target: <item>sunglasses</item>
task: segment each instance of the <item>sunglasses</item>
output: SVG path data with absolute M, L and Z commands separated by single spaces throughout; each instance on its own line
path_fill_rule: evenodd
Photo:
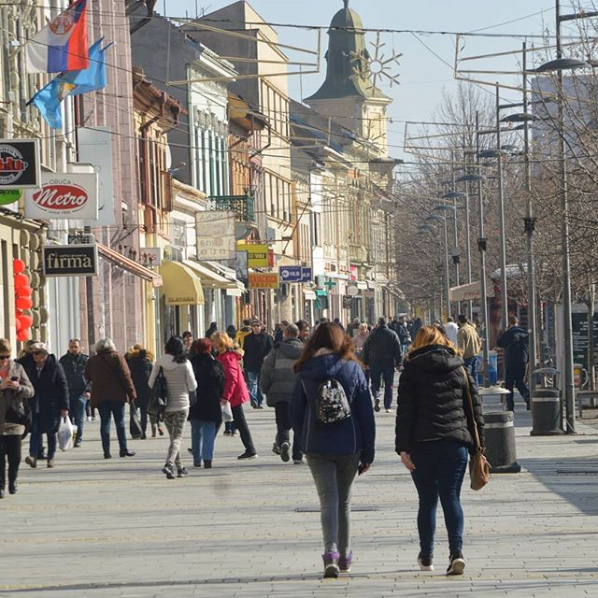
M 32 355 L 45 355 L 46 353 L 42 351 L 32 351 Z
M 10 359 L 10 355 L 0 355 L 0 360 L 8 360 Z

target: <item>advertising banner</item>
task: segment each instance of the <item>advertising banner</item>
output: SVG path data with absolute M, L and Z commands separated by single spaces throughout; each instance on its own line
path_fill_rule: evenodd
M 279 273 L 272 273 L 250 272 L 248 276 L 249 284 L 249 288 L 256 289 L 279 289 Z
M 96 245 L 50 245 L 42 247 L 42 257 L 44 276 L 49 277 L 72 276 L 91 276 L 96 275 L 98 259 Z
M 115 206 L 113 172 L 112 136 L 110 128 L 96 128 L 77 127 L 77 133 L 79 156 L 78 161 L 93 164 L 99 179 L 98 188 L 98 212 L 96 218 L 85 222 L 90 226 L 106 226 L 115 224 Z
M 41 183 L 40 178 L 41 169 L 40 158 L 39 139 L 0 139 L 0 189 L 34 189 L 39 188 Z
M 238 244 L 237 249 L 240 251 L 246 251 L 248 255 L 248 268 L 266 268 L 271 267 L 271 264 L 269 254 L 269 248 L 267 244 Z
M 232 211 L 204 211 L 196 213 L 197 257 L 199 261 L 218 261 L 235 259 L 237 250 L 236 246 L 235 227 L 235 213 Z
M 98 175 L 94 173 L 51 173 L 43 172 L 41 189 L 34 191 L 30 190 L 25 192 L 25 217 L 43 220 L 88 219 L 96 219 L 98 215 Z

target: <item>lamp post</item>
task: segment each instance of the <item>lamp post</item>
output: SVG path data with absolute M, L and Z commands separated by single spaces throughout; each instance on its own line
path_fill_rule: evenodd
M 445 307 L 446 314 L 450 315 L 450 275 L 448 253 L 448 234 L 446 217 L 436 214 L 431 214 L 425 218 L 426 222 L 443 222 L 444 242 L 444 285 Z M 440 319 L 444 319 L 442 313 Z
M 563 361 L 563 385 L 566 420 L 566 433 L 575 433 L 575 391 L 574 382 L 572 318 L 570 262 L 569 215 L 568 186 L 564 132 L 563 79 L 563 71 L 589 66 L 580 60 L 563 57 L 561 37 L 561 21 L 585 18 L 586 14 L 561 16 L 560 1 L 556 0 L 556 59 L 548 62 L 537 68 L 535 72 L 557 72 L 557 120 L 559 169 L 560 187 L 559 192 L 562 215 L 561 233 L 562 261 L 563 343 L 564 350 Z
M 482 317 L 482 324 L 484 328 L 483 349 L 483 386 L 488 387 L 489 354 L 488 337 L 488 316 L 487 293 L 486 268 L 486 258 L 485 254 L 487 247 L 487 240 L 485 237 L 485 225 L 483 191 L 483 184 L 484 178 L 480 173 L 481 170 L 479 144 L 479 113 L 476 112 L 476 167 L 477 173 L 472 173 L 461 176 L 457 181 L 460 182 L 471 182 L 476 181 L 478 186 L 479 214 L 479 229 L 478 248 L 480 256 L 480 282 Z

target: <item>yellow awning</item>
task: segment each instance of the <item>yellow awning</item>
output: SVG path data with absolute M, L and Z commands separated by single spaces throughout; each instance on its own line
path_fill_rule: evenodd
M 199 305 L 205 303 L 202 286 L 200 281 L 193 271 L 188 267 L 178 262 L 164 261 L 160 267 L 160 271 L 163 281 L 163 286 L 161 290 L 167 305 L 175 306 L 179 305 Z

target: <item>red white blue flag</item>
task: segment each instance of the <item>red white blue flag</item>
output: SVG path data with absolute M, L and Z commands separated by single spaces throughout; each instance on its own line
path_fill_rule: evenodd
M 87 8 L 87 0 L 77 0 L 35 35 L 27 44 L 26 51 L 27 69 L 28 73 L 43 72 L 54 73 L 87 69 L 89 65 L 87 26 L 86 12 Z

